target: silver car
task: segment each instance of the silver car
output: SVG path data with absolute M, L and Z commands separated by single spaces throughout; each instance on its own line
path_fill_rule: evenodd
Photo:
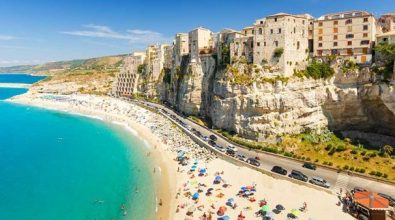
M 327 181 L 320 177 L 310 177 L 312 178 L 308 181 L 311 183 L 322 187 L 329 188 L 330 188 L 330 184 Z

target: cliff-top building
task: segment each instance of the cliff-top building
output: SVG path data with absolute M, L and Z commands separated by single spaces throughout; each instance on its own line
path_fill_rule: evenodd
M 311 16 L 307 15 L 292 15 L 284 13 L 278 13 L 256 21 L 254 25 L 254 33 L 253 62 L 256 64 L 266 64 L 275 65 L 280 68 L 280 70 L 284 76 L 289 76 L 293 74 L 295 70 L 304 68 L 309 48 L 308 39 L 309 21 L 311 20 Z
M 177 33 L 175 38 L 174 45 L 174 50 L 173 54 L 175 65 L 175 66 L 179 66 L 181 65 L 182 57 L 189 54 L 189 37 L 188 33 Z
M 331 55 L 336 55 L 351 59 L 359 63 L 366 63 L 371 62 L 372 56 L 372 47 L 375 41 L 376 31 L 375 19 L 372 14 L 364 11 L 351 11 L 347 12 L 343 12 L 324 15 L 314 21 L 314 56 L 319 57 L 323 57 Z
M 139 65 L 143 64 L 146 56 L 146 52 L 133 52 L 132 54 L 125 58 L 122 66 L 119 73 L 116 78 L 114 82 L 113 90 L 113 94 L 120 96 L 130 96 L 133 94 L 137 92 L 138 84 L 139 77 L 138 70 Z
M 189 32 L 189 49 L 190 59 L 192 63 L 200 63 L 200 55 L 211 54 L 213 53 L 214 47 L 213 49 L 214 45 L 213 33 L 209 30 L 205 28 L 201 27 L 199 27 Z
M 389 14 L 385 14 L 383 15 L 379 18 L 377 23 L 379 27 L 379 33 L 383 33 L 395 31 L 395 13 L 391 13 Z

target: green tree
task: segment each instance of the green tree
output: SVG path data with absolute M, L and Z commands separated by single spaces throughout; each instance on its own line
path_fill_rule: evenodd
M 387 81 L 391 76 L 393 72 L 393 69 L 395 57 L 395 44 L 390 44 L 387 42 L 382 42 L 378 44 L 377 44 L 374 49 L 377 54 L 378 52 L 379 57 L 376 63 L 382 64 L 376 67 L 372 70 L 377 74 L 382 75 L 385 81 Z

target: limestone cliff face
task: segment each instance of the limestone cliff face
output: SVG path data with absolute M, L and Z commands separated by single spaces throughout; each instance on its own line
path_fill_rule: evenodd
M 368 70 L 363 69 L 353 73 L 345 74 L 338 70 L 334 78 L 327 80 L 319 80 L 291 77 L 288 81 L 278 80 L 241 85 L 233 82 L 230 78 L 232 73 L 226 69 L 218 70 L 214 59 L 210 57 L 203 57 L 201 63 L 189 63 L 180 69 L 172 72 L 172 82 L 166 85 L 161 99 L 171 102 L 180 111 L 189 115 L 198 115 L 212 120 L 213 127 L 237 132 L 241 136 L 255 140 L 276 141 L 276 137 L 286 134 L 294 134 L 310 130 L 315 130 L 327 127 L 337 131 L 354 131 L 371 132 L 386 135 L 395 136 L 395 95 L 394 86 L 385 84 L 371 84 L 372 77 Z

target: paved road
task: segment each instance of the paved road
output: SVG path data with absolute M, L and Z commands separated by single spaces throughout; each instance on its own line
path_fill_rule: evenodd
M 302 172 L 309 177 L 315 176 L 324 178 L 331 185 L 331 189 L 335 192 L 338 192 L 340 188 L 350 190 L 356 187 L 361 187 L 371 191 L 384 193 L 390 195 L 395 199 L 395 185 L 374 181 L 370 179 L 356 176 L 351 176 L 344 172 L 338 173 L 332 170 L 319 167 L 315 170 L 306 169 L 302 167 L 303 163 L 295 160 L 280 157 L 263 152 L 257 152 L 244 148 L 238 147 L 238 154 L 245 155 L 247 158 L 252 157 L 260 157 L 260 168 L 269 170 L 276 165 L 283 167 L 290 173 L 294 169 Z M 171 109 L 165 106 L 148 102 L 143 102 L 143 104 L 153 108 L 165 110 L 170 117 L 172 115 L 184 123 L 200 132 L 204 136 L 216 135 L 218 139 L 216 143 L 225 148 L 231 144 L 230 142 L 213 133 L 210 129 L 203 127 L 190 120 L 179 115 Z

